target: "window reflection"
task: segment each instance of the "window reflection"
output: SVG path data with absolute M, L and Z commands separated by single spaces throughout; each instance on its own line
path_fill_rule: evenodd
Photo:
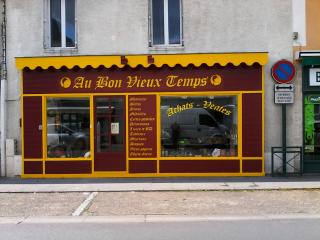
M 152 15 L 152 26 L 151 24 L 152 32 L 152 45 L 164 45 L 177 44 L 181 44 L 181 0 L 150 0 L 152 8 L 151 7 Z
M 196 97 L 186 96 L 184 97 L 161 97 L 161 156 L 164 157 L 176 156 L 193 157 L 199 156 L 204 157 L 237 156 L 237 151 L 238 147 L 237 140 L 237 96 L 214 96 Z
M 50 15 L 51 35 L 51 46 L 54 47 L 61 47 L 61 0 L 51 0 L 50 3 Z
M 168 20 L 169 26 L 169 44 L 180 44 L 180 0 L 171 0 L 169 1 L 168 2 L 168 12 L 169 22 Z
M 320 95 L 316 94 L 311 94 L 313 95 L 306 95 L 304 101 L 304 145 L 305 159 L 308 160 L 319 160 L 320 150 Z
M 164 44 L 164 5 L 163 0 L 153 0 L 152 3 L 152 17 L 153 39 L 153 44 L 157 45 L 160 44 Z
M 75 0 L 49 0 L 50 4 L 49 3 L 50 8 L 49 13 L 50 11 L 50 47 L 75 47 Z M 61 20 L 66 19 L 63 21 Z
M 104 97 L 102 98 L 96 98 L 95 102 L 96 114 L 96 140 L 97 152 L 119 152 L 123 151 L 124 147 L 124 131 L 123 133 L 124 126 L 124 122 L 123 118 L 124 110 L 123 108 L 124 102 L 123 98 L 108 98 Z
M 66 2 L 66 46 L 69 47 L 74 47 L 75 45 L 75 0 L 69 0 L 67 1 Z
M 47 147 L 48 157 L 53 158 L 69 158 L 90 157 L 90 122 L 89 99 L 85 98 L 47 98 Z

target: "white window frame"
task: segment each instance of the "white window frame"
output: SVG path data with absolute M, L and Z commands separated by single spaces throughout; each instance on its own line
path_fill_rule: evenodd
M 153 48 L 162 47 L 168 48 L 169 47 L 177 48 L 182 47 L 184 46 L 183 29 L 183 5 L 182 0 L 178 0 L 180 1 L 180 43 L 178 44 L 170 44 L 169 41 L 169 26 L 168 5 L 168 1 L 170 0 L 162 0 L 164 3 L 164 44 L 153 44 L 153 23 L 152 8 L 152 4 L 153 0 L 149 0 L 149 47 Z
M 45 1 L 44 6 L 44 47 L 45 49 L 54 51 L 57 50 L 59 51 L 64 50 L 76 50 L 78 45 L 77 40 L 77 0 L 75 0 L 75 46 L 69 47 L 66 46 L 66 25 L 65 21 L 66 17 L 65 6 L 66 0 L 60 0 L 61 2 L 61 47 L 52 47 L 51 44 L 51 26 L 50 5 L 50 1 L 52 0 L 43 0 Z

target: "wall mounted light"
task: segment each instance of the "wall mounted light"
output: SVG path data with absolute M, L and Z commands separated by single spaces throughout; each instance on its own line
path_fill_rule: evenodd
M 121 64 L 123 65 L 127 65 L 128 64 L 128 60 L 125 56 L 121 56 Z
M 148 63 L 149 64 L 153 64 L 154 62 L 154 57 L 152 55 L 148 55 L 147 59 Z

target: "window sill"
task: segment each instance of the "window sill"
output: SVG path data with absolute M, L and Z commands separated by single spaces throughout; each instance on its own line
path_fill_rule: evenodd
M 180 50 L 184 50 L 184 46 L 182 45 L 155 45 L 157 46 L 153 46 L 149 47 L 149 50 L 162 51 L 171 51 Z
M 44 52 L 46 53 L 55 54 L 63 55 L 68 54 L 73 54 L 78 53 L 78 48 L 76 47 L 72 48 L 44 48 Z

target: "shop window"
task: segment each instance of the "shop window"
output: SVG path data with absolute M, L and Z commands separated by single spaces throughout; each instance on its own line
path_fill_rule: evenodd
M 150 13 L 149 19 L 150 29 L 149 46 L 179 46 L 183 45 L 182 32 L 182 7 L 181 0 L 150 0 Z
M 49 158 L 85 158 L 90 156 L 90 120 L 89 99 L 85 98 L 47 98 L 47 154 Z
M 161 99 L 161 157 L 216 157 L 237 156 L 238 148 L 238 144 L 237 121 L 238 117 L 237 96 L 203 96 L 199 97 L 191 96 L 176 97 L 164 96 Z
M 305 159 L 308 160 L 318 160 L 320 155 L 320 95 L 318 94 L 314 94 L 310 95 L 306 95 L 304 101 L 304 145 Z
M 47 0 L 46 23 L 45 22 L 46 34 L 46 38 L 45 47 L 50 48 L 76 48 L 76 19 L 75 8 L 76 0 Z

